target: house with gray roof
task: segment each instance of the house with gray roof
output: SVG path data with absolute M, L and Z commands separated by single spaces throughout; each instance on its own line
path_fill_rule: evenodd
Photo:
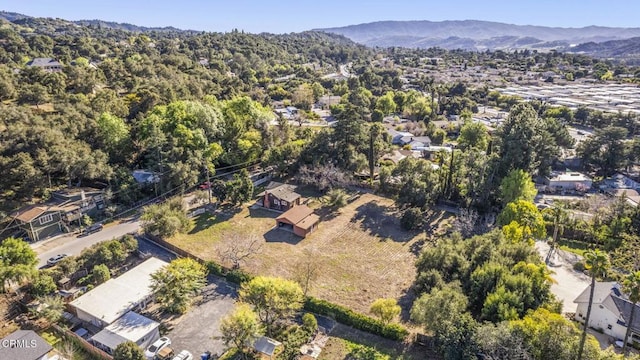
M 61 72 L 63 69 L 63 64 L 56 60 L 51 58 L 35 58 L 27 63 L 26 66 L 31 67 L 37 67 L 42 69 L 48 72 Z
M 300 204 L 301 200 L 301 195 L 296 192 L 296 186 L 272 181 L 267 186 L 264 192 L 259 193 L 258 205 L 262 206 L 269 209 L 284 212 Z
M 56 355 L 52 346 L 41 337 L 31 330 L 17 330 L 0 340 L 0 359 L 33 360 L 44 360 L 53 359 Z
M 628 326 L 631 326 L 631 334 L 629 339 L 629 343 L 633 343 L 640 344 L 640 306 L 629 301 L 627 296 L 621 290 L 620 285 L 616 282 L 596 282 L 594 292 L 593 302 L 591 314 L 589 321 L 589 327 L 599 330 L 612 337 L 618 340 L 623 340 Z M 574 301 L 577 305 L 575 319 L 584 324 L 588 307 L 591 288 L 590 284 Z M 631 309 L 635 306 L 636 308 L 633 323 L 629 324 Z

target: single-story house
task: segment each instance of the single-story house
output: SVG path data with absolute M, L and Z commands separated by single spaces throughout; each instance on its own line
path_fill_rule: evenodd
M 550 188 L 554 189 L 575 190 L 586 191 L 592 188 L 592 179 L 585 175 L 581 173 L 577 172 L 555 172 L 548 176 L 545 180 L 545 184 Z
M 296 186 L 272 181 L 267 186 L 264 192 L 257 195 L 260 197 L 258 204 L 266 208 L 279 211 L 287 211 L 295 206 L 300 205 L 301 195 L 295 192 Z
M 158 173 L 146 170 L 133 170 L 132 175 L 137 184 L 151 184 L 158 183 L 160 180 Z
M 169 263 L 152 257 L 116 278 L 111 279 L 91 290 L 69 303 L 69 310 L 81 320 L 97 327 L 103 328 L 111 324 L 128 312 L 143 309 L 151 302 L 153 295 L 150 287 L 151 283 L 151 275 Z
M 409 145 L 412 150 L 416 150 L 427 147 L 431 147 L 431 139 L 427 136 L 416 136 L 410 135 L 412 136 L 404 136 L 399 139 L 399 144 L 403 146 Z
M 632 206 L 637 207 L 640 203 L 640 195 L 637 190 L 631 189 L 607 189 L 606 192 L 610 195 L 616 197 L 620 197 L 624 196 L 628 204 Z
M 145 348 L 160 338 L 159 328 L 160 324 L 134 312 L 130 311 L 111 324 L 90 338 L 90 342 L 107 353 L 112 354 L 118 345 L 127 341 L 132 341 L 142 348 Z
M 610 188 L 617 189 L 640 189 L 640 184 L 634 180 L 622 174 L 616 174 L 609 178 L 604 180 L 605 185 Z
M 292 208 L 276 218 L 276 224 L 277 228 L 290 231 L 299 236 L 304 238 L 310 233 L 314 231 L 320 221 L 320 217 L 313 212 L 313 210 L 305 205 L 300 205 Z
M 615 282 L 596 282 L 591 315 L 589 321 L 589 327 L 602 331 L 606 334 L 619 340 L 623 340 L 628 326 L 631 326 L 630 343 L 640 343 L 640 315 L 640 306 L 629 301 L 627 296 L 623 294 L 620 285 Z M 574 301 L 577 305 L 575 319 L 580 322 L 584 323 L 586 316 L 591 288 L 590 284 Z M 633 324 L 628 323 L 633 305 L 636 307 Z
M 34 58 L 25 65 L 28 67 L 38 67 L 48 72 L 61 72 L 63 69 L 63 64 L 58 61 L 54 59 L 50 58 Z
M 252 348 L 259 354 L 260 358 L 266 360 L 270 360 L 274 359 L 276 355 L 280 352 L 282 343 L 270 338 L 264 336 L 260 336 L 253 342 Z
M 57 356 L 56 352 L 51 345 L 33 331 L 31 330 L 17 330 L 0 340 L 0 359 L 13 360 L 45 360 L 52 359 Z
M 404 138 L 409 138 L 414 136 L 412 133 L 399 131 L 392 129 L 387 129 L 387 131 L 391 139 L 392 144 L 397 145 L 405 145 L 405 143 L 401 140 Z

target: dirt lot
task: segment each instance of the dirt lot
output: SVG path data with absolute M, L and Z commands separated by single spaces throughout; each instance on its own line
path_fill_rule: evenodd
M 424 233 L 403 231 L 400 227 L 398 217 L 392 200 L 369 194 L 363 195 L 335 213 L 320 213 L 322 220 L 317 230 L 303 239 L 282 230 L 274 229 L 275 219 L 279 214 L 268 210 L 246 208 L 220 211 L 214 215 L 205 214 L 198 219 L 196 228 L 189 233 L 173 237 L 170 242 L 204 258 L 221 261 L 220 253 L 235 243 L 248 244 L 254 239 L 261 244 L 259 251 L 242 263 L 242 267 L 255 274 L 278 276 L 292 278 L 296 275 L 296 265 L 301 262 L 314 262 L 318 264 L 320 271 L 309 292 L 312 295 L 344 305 L 361 312 L 368 312 L 369 305 L 377 298 L 386 297 L 397 298 L 406 309 L 412 301 L 412 293 L 407 291 L 412 284 L 415 274 L 414 261 L 426 238 Z M 440 224 L 444 215 L 438 212 L 431 220 L 431 227 Z

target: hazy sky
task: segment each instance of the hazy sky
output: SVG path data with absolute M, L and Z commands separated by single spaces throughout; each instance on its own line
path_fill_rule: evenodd
M 0 10 L 17 12 L 32 16 L 65 18 L 69 20 L 96 19 L 129 23 L 146 26 L 171 26 L 187 29 L 225 32 L 235 28 L 249 32 L 270 32 L 275 33 L 296 32 L 316 28 L 342 26 L 382 20 L 484 20 L 526 25 L 538 25 L 568 27 L 579 27 L 591 25 L 626 27 L 640 27 L 640 1 L 634 0 L 439 0 L 368 0 L 353 1 L 347 0 L 261 0 L 181 0 L 177 1 L 153 0 L 0 0 Z

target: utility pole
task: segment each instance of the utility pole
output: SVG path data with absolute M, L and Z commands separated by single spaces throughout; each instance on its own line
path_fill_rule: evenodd
M 212 185 L 210 181 L 209 169 L 208 166 L 205 165 L 206 171 L 206 179 L 208 198 L 208 203 L 209 205 L 212 203 L 211 188 Z

